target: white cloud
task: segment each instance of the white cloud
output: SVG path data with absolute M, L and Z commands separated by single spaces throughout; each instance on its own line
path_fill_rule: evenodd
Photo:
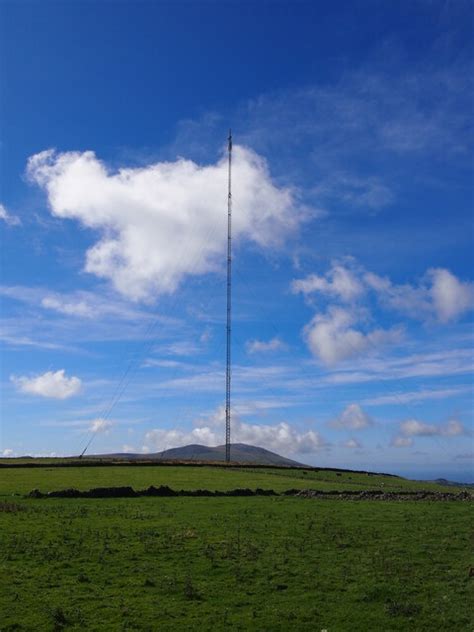
M 351 449 L 360 449 L 362 446 L 359 441 L 353 438 L 351 438 L 343 443 L 343 447 L 345 447 Z
M 428 424 L 415 419 L 410 419 L 400 423 L 400 429 L 402 434 L 409 437 L 414 436 L 457 436 L 465 434 L 469 434 L 460 421 L 453 419 L 449 420 L 446 424 L 442 425 Z
M 199 338 L 199 342 L 202 344 L 206 344 L 211 341 L 213 334 L 213 333 L 210 327 L 206 327 L 202 333 Z
M 9 213 L 4 205 L 0 203 L 0 220 L 4 221 L 7 225 L 12 226 L 20 225 L 21 223 L 20 219 L 17 217 Z
M 37 376 L 31 378 L 24 376 L 19 377 L 11 376 L 11 380 L 21 392 L 40 396 L 48 398 L 61 399 L 66 399 L 75 395 L 81 390 L 81 380 L 77 377 L 73 376 L 69 378 L 65 375 L 65 370 L 63 369 L 55 372 L 49 371 Z
M 232 425 L 232 443 L 244 443 L 261 447 L 283 454 L 301 454 L 312 453 L 326 446 L 325 442 L 317 431 L 311 430 L 300 432 L 286 422 L 270 425 L 249 424 L 241 421 L 237 416 L 233 414 Z M 160 451 L 189 444 L 198 444 L 210 446 L 222 445 L 224 441 L 225 413 L 224 408 L 219 408 L 215 414 L 205 420 L 201 421 L 190 431 L 178 429 L 154 429 L 145 434 L 145 447 L 147 451 Z
M 37 348 L 50 349 L 69 351 L 77 351 L 77 348 L 70 346 L 63 345 L 39 340 L 35 340 L 29 337 L 21 335 L 12 335 L 8 332 L 8 328 L 0 328 L 0 340 L 14 347 L 20 346 L 24 346 Z
M 214 446 L 222 442 L 222 437 L 216 434 L 208 427 L 203 427 L 199 428 L 195 428 L 191 431 L 187 431 L 179 429 L 154 429 L 147 432 L 145 436 L 145 443 L 143 447 L 149 452 L 161 451 L 190 444 L 197 444 L 209 446 Z
M 432 170 L 433 158 L 450 156 L 465 163 L 470 155 L 470 134 L 465 132 L 471 122 L 472 63 L 457 62 L 449 66 L 430 63 L 408 69 L 395 50 L 384 42 L 374 64 L 367 64 L 352 72 L 345 72 L 337 82 L 313 85 L 261 95 L 251 101 L 245 100 L 233 114 L 233 120 L 238 120 L 239 134 L 243 134 L 246 142 L 282 164 L 282 169 L 304 170 L 306 165 L 301 163 L 301 149 L 308 146 L 307 170 L 314 177 L 315 171 L 332 181 L 334 174 L 349 181 L 341 187 L 343 193 L 361 190 L 360 183 L 369 180 L 382 184 L 379 179 L 367 178 L 367 155 L 372 159 L 372 173 L 378 174 L 382 172 L 387 156 L 400 160 L 405 170 L 410 170 L 413 163 L 406 158 L 416 157 L 418 171 L 429 164 Z M 215 112 L 207 112 L 198 120 L 182 121 L 174 148 L 192 147 L 199 154 L 222 135 L 222 116 Z M 404 72 L 393 72 L 397 67 Z M 381 57 L 386 61 L 381 67 Z
M 331 422 L 332 427 L 340 429 L 347 429 L 358 430 L 363 429 L 373 424 L 372 418 L 361 408 L 359 404 L 353 403 L 346 407 L 338 418 Z
M 131 307 L 129 302 L 108 294 L 101 287 L 101 291 L 95 292 L 80 290 L 62 293 L 52 291 L 44 287 L 12 286 L 0 285 L 0 295 L 29 305 L 41 307 L 63 315 L 76 317 L 80 320 L 85 318 L 98 320 L 107 318 L 107 323 L 110 328 L 110 317 L 122 321 L 129 320 L 135 322 L 146 320 L 157 319 L 164 324 L 178 324 L 177 320 L 157 314 L 156 310 L 151 313 L 142 308 Z
M 446 436 L 457 436 L 465 434 L 468 434 L 468 432 L 461 422 L 455 419 L 451 419 L 442 429 L 442 434 Z
M 149 367 L 172 368 L 179 368 L 179 367 L 183 368 L 186 366 L 182 362 L 174 360 L 149 358 L 144 361 L 142 367 Z
M 436 268 L 429 271 L 429 276 L 431 280 L 430 294 L 435 313 L 439 321 L 445 323 L 456 319 L 464 313 L 474 308 L 474 283 L 470 282 L 462 282 L 449 271 L 441 268 Z
M 154 353 L 159 353 L 168 356 L 188 357 L 199 354 L 201 352 L 201 348 L 197 342 L 201 342 L 199 338 L 196 340 L 180 340 L 167 344 L 156 345 L 153 350 Z
M 367 287 L 375 293 L 382 307 L 405 315 L 420 320 L 426 320 L 431 318 L 432 310 L 427 290 L 424 286 L 418 287 L 408 284 L 397 285 L 392 283 L 388 277 L 381 277 L 371 272 L 366 272 L 362 278 Z
M 472 387 L 466 387 L 460 387 L 445 389 L 438 389 L 403 392 L 380 396 L 363 400 L 364 405 L 400 404 L 405 404 L 418 401 L 443 399 L 459 395 L 465 393 L 472 392 Z
M 409 437 L 397 436 L 393 438 L 391 442 L 391 446 L 400 448 L 412 446 L 413 442 L 412 438 Z
M 47 296 L 42 299 L 41 302 L 42 307 L 56 311 L 68 315 L 91 318 L 94 313 L 90 306 L 85 301 L 71 302 L 65 301 L 53 296 Z
M 301 293 L 307 296 L 317 293 L 336 299 L 344 303 L 353 302 L 361 298 L 370 291 L 374 293 L 382 307 L 422 321 L 436 320 L 442 323 L 453 321 L 474 308 L 474 282 L 460 280 L 448 270 L 443 268 L 430 268 L 416 284 L 395 284 L 387 277 L 383 277 L 366 270 L 353 259 L 347 258 L 341 262 L 333 262 L 326 275 L 311 274 L 302 279 L 295 279 L 291 285 L 293 293 Z
M 113 425 L 112 421 L 102 418 L 97 418 L 91 422 L 89 429 L 90 432 L 97 433 L 108 432 Z
M 395 342 L 401 339 L 402 331 L 400 327 L 389 329 L 375 329 L 366 333 L 353 326 L 368 317 L 368 310 L 364 310 L 359 300 L 369 292 L 373 292 L 383 308 L 426 322 L 436 320 L 443 323 L 455 320 L 474 307 L 474 283 L 461 281 L 446 269 L 429 269 L 418 285 L 405 284 L 399 285 L 393 284 L 390 279 L 367 271 L 350 258 L 346 258 L 343 262 L 334 262 L 328 272 L 323 276 L 311 274 L 305 278 L 294 280 L 291 285 L 292 291 L 307 296 L 318 293 L 347 305 L 330 305 L 325 313 L 318 312 L 303 331 L 307 344 L 314 355 L 329 365 L 366 352 L 370 347 L 375 348 L 390 342 Z
M 261 399 L 239 400 L 234 399 L 233 409 L 237 415 L 253 415 L 266 414 L 268 410 L 287 408 L 293 406 L 299 400 L 294 400 L 288 397 L 267 397 Z
M 10 345 L 34 346 L 40 348 L 57 349 L 84 355 L 96 355 L 97 349 L 88 343 L 111 341 L 128 341 L 149 340 L 152 325 L 156 340 L 175 340 L 181 337 L 184 322 L 177 314 L 169 316 L 147 306 L 131 304 L 129 300 L 117 296 L 116 292 L 106 290 L 100 285 L 95 292 L 78 290 L 61 293 L 53 291 L 45 287 L 7 286 L 0 286 L 0 301 L 5 295 L 9 300 L 5 304 L 4 316 L 0 325 L 0 339 Z M 32 308 L 27 310 L 21 305 L 9 304 L 13 301 L 18 301 Z
M 352 326 L 357 320 L 356 315 L 342 308 L 331 306 L 326 314 L 317 314 L 304 329 L 304 335 L 311 352 L 326 364 L 331 365 L 351 357 L 360 355 L 370 349 L 376 349 L 385 344 L 400 340 L 402 333 L 398 327 L 389 330 L 375 329 L 366 333 L 353 328 Z
M 319 276 L 315 274 L 311 274 L 303 279 L 294 280 L 291 285 L 293 293 L 311 294 L 317 292 L 331 296 L 336 297 L 345 302 L 350 302 L 360 297 L 365 291 L 363 284 L 357 276 L 356 272 L 349 267 L 339 263 L 333 263 L 332 267 L 325 276 Z
M 156 388 L 163 392 L 164 394 L 190 392 L 211 392 L 218 393 L 222 392 L 222 384 L 225 383 L 225 372 L 220 370 L 211 370 L 206 372 L 204 371 L 192 375 L 188 375 L 184 377 L 178 377 L 160 381 L 156 384 Z
M 46 190 L 52 214 L 58 217 L 78 220 L 83 225 L 99 232 L 101 239 L 87 252 L 85 271 L 110 280 L 121 293 L 133 299 L 147 299 L 156 294 L 174 292 L 185 276 L 202 274 L 219 269 L 220 254 L 224 251 L 226 232 L 226 157 L 221 158 L 216 164 L 202 167 L 189 160 L 180 159 L 172 163 L 158 163 L 142 168 L 122 169 L 113 174 L 91 151 L 60 153 L 48 150 L 30 157 L 28 164 L 28 177 Z M 278 246 L 295 229 L 302 218 L 303 209 L 298 206 L 294 192 L 287 188 L 279 188 L 272 182 L 266 162 L 251 150 L 234 145 L 233 179 L 235 183 L 234 203 L 236 210 L 233 226 L 235 238 L 250 240 L 263 248 Z
M 235 364 L 232 369 L 233 387 L 234 392 L 247 393 L 264 390 L 271 384 L 272 388 L 287 387 L 289 375 L 293 372 L 295 367 L 290 365 L 280 365 L 248 366 Z M 155 387 L 166 394 L 188 392 L 209 392 L 218 393 L 222 392 L 222 386 L 225 382 L 225 368 L 215 368 L 219 365 L 211 363 L 207 371 L 201 367 L 187 365 L 196 372 L 184 376 L 160 381 Z
M 301 454 L 312 453 L 325 446 L 325 442 L 317 431 L 310 430 L 303 432 L 299 432 L 287 423 L 283 422 L 273 425 L 265 425 L 247 424 L 240 421 L 234 429 L 234 441 L 260 446 L 277 452 L 288 453 L 297 453 Z
M 252 354 L 257 353 L 263 353 L 276 351 L 281 350 L 285 350 L 286 346 L 284 342 L 277 337 L 275 337 L 268 341 L 261 341 L 256 339 L 247 341 L 246 345 L 246 349 L 248 353 Z
M 379 276 L 370 272 L 365 273 L 364 280 L 368 287 L 374 291 L 383 306 L 418 320 L 426 321 L 434 319 L 442 323 L 452 322 L 474 308 L 474 283 L 461 281 L 447 269 L 438 268 L 428 270 L 418 285 L 405 284 L 399 285 L 393 284 L 388 278 Z
M 436 435 L 441 434 L 439 428 L 433 424 L 429 424 L 419 421 L 415 419 L 411 419 L 405 421 L 401 423 L 400 428 L 402 433 L 407 436 L 432 436 Z
M 474 367 L 471 349 L 449 349 L 430 353 L 421 353 L 402 356 L 395 356 L 387 358 L 369 358 L 359 359 L 352 370 L 338 370 L 328 374 L 324 379 L 324 383 L 333 385 L 342 384 L 351 384 L 369 382 L 379 382 L 383 380 L 396 380 L 420 377 L 435 377 L 470 373 L 474 372 Z M 391 394 L 389 398 L 395 398 Z M 369 403 L 368 399 L 364 403 Z
M 13 457 L 14 455 L 14 451 L 11 449 L 5 449 L 1 452 L 1 456 L 4 457 Z

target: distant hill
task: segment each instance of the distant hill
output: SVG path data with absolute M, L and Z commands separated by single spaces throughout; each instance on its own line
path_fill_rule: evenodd
M 169 449 L 161 452 L 146 454 L 124 453 L 101 455 L 94 455 L 95 457 L 133 460 L 137 459 L 144 460 L 172 460 L 195 461 L 225 461 L 225 445 L 214 447 L 210 447 L 197 444 L 192 444 L 182 447 Z M 261 465 L 275 465 L 298 466 L 303 467 L 305 465 L 279 455 L 266 449 L 245 444 L 237 443 L 231 445 L 231 460 L 240 463 L 253 463 Z
M 440 478 L 433 481 L 433 482 L 439 485 L 451 486 L 462 487 L 474 487 L 474 483 L 461 483 L 448 480 L 443 478 Z

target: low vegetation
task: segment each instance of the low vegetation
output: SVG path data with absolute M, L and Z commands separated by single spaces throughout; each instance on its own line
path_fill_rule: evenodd
M 412 491 L 439 488 L 396 478 L 337 472 L 240 468 L 121 467 L 81 468 L 0 469 L 0 631 L 75 630 L 305 630 L 312 631 L 472 630 L 474 623 L 467 604 L 472 603 L 472 503 L 419 501 L 383 502 L 341 500 L 334 502 L 316 497 L 273 496 L 223 497 L 51 498 L 27 498 L 27 494 L 36 487 L 45 492 L 72 487 L 83 490 L 101 486 L 131 486 L 141 490 L 150 485 L 168 485 L 174 489 L 267 489 L 372 490 Z
M 448 487 L 432 483 L 418 482 L 395 476 L 323 469 L 277 468 L 227 467 L 166 465 L 132 465 L 122 464 L 103 466 L 83 466 L 70 461 L 67 467 L 57 467 L 57 462 L 52 461 L 43 467 L 2 468 L 0 460 L 0 495 L 16 493 L 25 494 L 36 488 L 46 491 L 69 488 L 85 490 L 94 487 L 129 486 L 136 488 L 143 488 L 152 485 L 167 485 L 176 489 L 193 489 L 202 488 L 224 491 L 235 488 L 270 489 L 281 492 L 291 488 L 303 489 L 311 488 L 323 491 L 336 490 L 374 490 L 403 491 L 418 490 L 447 491 Z M 450 487 L 449 491 L 454 491 L 458 488 Z

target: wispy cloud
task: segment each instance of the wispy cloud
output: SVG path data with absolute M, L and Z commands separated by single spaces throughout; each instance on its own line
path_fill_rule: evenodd
M 189 368 L 189 365 L 185 364 L 182 362 L 176 360 L 148 358 L 144 361 L 142 366 L 147 367 L 156 367 L 168 369 L 173 368 Z
M 395 196 L 393 190 L 379 177 L 371 176 L 361 177 L 342 172 L 337 172 L 324 178 L 320 184 L 312 188 L 311 193 L 324 206 L 331 206 L 334 200 L 353 210 L 359 208 L 365 212 L 374 213 L 393 203 Z
M 169 356 L 183 356 L 181 357 L 193 356 L 197 354 L 201 351 L 201 342 L 199 336 L 194 340 L 182 340 L 155 346 L 154 348 L 154 352 Z
M 299 402 L 297 398 L 285 396 L 275 396 L 256 399 L 252 399 L 250 400 L 235 398 L 232 408 L 238 416 L 244 415 L 265 414 L 270 411 L 292 407 L 299 404 Z
M 295 373 L 295 368 L 287 365 L 268 365 L 264 366 L 242 365 L 234 365 L 232 373 L 233 377 L 233 387 L 235 393 L 244 393 L 265 391 L 269 384 L 270 388 L 283 387 L 289 376 Z M 161 381 L 155 388 L 170 394 L 177 391 L 202 392 L 200 391 L 221 393 L 225 382 L 225 371 L 224 366 L 217 368 L 213 365 L 209 367 L 202 366 L 200 371 L 184 376 Z
M 14 286 L 0 285 L 0 296 L 40 308 L 47 313 L 51 312 L 80 319 L 86 319 L 99 320 L 112 317 L 116 320 L 124 321 L 128 320 L 136 322 L 153 319 L 163 324 L 176 324 L 180 321 L 160 314 L 155 309 L 152 313 L 144 309 L 140 309 L 121 299 L 116 296 L 107 295 L 106 290 L 94 292 L 81 290 L 77 290 L 70 292 L 62 293 L 42 287 L 20 286 Z
M 16 216 L 9 213 L 4 205 L 0 203 L 0 220 L 9 226 L 17 226 L 21 224 L 20 218 Z
M 169 316 L 159 311 L 144 307 L 140 307 L 107 292 L 77 290 L 65 293 L 55 292 L 43 287 L 13 286 L 2 285 L 0 289 L 3 305 L 8 307 L 4 312 L 0 329 L 0 340 L 11 347 L 32 347 L 40 349 L 54 349 L 72 353 L 92 355 L 99 353 L 90 343 L 96 342 L 133 341 L 154 344 L 163 339 L 174 339 L 183 331 L 184 321 L 174 312 Z
M 6 326 L 0 327 L 0 341 L 12 347 L 30 347 L 38 349 L 51 350 L 57 350 L 76 353 L 83 353 L 83 351 L 77 347 L 71 345 L 54 343 L 46 340 L 41 340 L 26 336 L 21 333 L 23 328 L 16 322 L 16 326 L 4 327 Z
M 412 66 L 409 70 L 397 60 L 398 52 L 385 45 L 382 54 L 385 64 L 367 64 L 344 74 L 339 80 L 328 85 L 307 85 L 298 89 L 284 90 L 262 95 L 242 103 L 234 111 L 223 116 L 215 112 L 207 112 L 198 120 L 181 121 L 177 138 L 170 149 L 171 156 L 182 153 L 184 148 L 190 148 L 198 156 L 207 155 L 223 135 L 227 120 L 234 120 L 243 143 L 253 147 L 260 153 L 272 157 L 272 165 L 281 178 L 297 182 L 312 182 L 313 201 L 334 210 L 337 202 L 342 202 L 346 211 L 366 209 L 370 213 L 394 202 L 397 187 L 393 185 L 394 169 L 387 178 L 387 160 L 397 161 L 397 174 L 419 176 L 430 174 L 435 163 L 445 161 L 447 157 L 468 165 L 472 138 L 471 127 L 472 62 L 441 66 L 431 62 Z M 416 173 L 413 172 L 411 159 L 416 160 Z M 315 171 L 319 177 L 315 183 Z
M 388 394 L 365 399 L 360 402 L 366 405 L 376 405 L 397 404 L 404 405 L 419 401 L 444 399 L 457 396 L 466 393 L 472 393 L 472 386 L 461 386 L 461 387 L 438 389 L 423 389 L 416 391 L 405 391 Z
M 424 377 L 437 377 L 470 373 L 474 371 L 474 366 L 471 349 L 452 349 L 430 353 L 410 354 L 402 356 L 390 356 L 383 358 L 366 358 L 357 362 L 355 367 L 351 369 L 333 371 L 322 379 L 327 384 L 351 384 Z

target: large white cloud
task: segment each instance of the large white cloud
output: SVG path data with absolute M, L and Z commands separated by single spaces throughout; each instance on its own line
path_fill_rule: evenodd
M 51 371 L 32 377 L 21 376 L 21 377 L 12 376 L 11 379 L 20 391 L 29 394 L 41 396 L 47 398 L 62 399 L 66 399 L 75 395 L 81 390 L 82 382 L 77 376 L 67 377 L 64 369 L 55 372 Z
M 225 156 L 214 165 L 200 166 L 189 160 L 156 163 L 143 168 L 130 168 L 112 172 L 91 151 L 59 153 L 49 149 L 31 157 L 28 163 L 28 177 L 46 191 L 52 213 L 57 217 L 74 219 L 99 233 L 101 239 L 87 251 L 85 269 L 89 272 L 112 281 L 117 290 L 133 299 L 145 299 L 155 294 L 173 292 L 185 276 L 206 273 L 217 269 L 225 248 L 227 193 L 227 165 Z M 236 239 L 245 238 L 264 248 L 279 245 L 289 233 L 297 227 L 304 211 L 297 204 L 294 191 L 276 186 L 271 179 L 266 162 L 251 150 L 234 145 L 233 179 L 234 191 L 233 233 Z
M 351 357 L 357 356 L 369 350 L 378 349 L 381 345 L 400 340 L 401 336 L 401 330 L 396 328 L 388 330 L 376 329 L 366 332 L 353 328 L 357 320 L 356 314 L 340 307 L 331 307 L 326 313 L 316 314 L 304 330 L 305 339 L 312 353 L 326 364 L 331 365 Z
M 324 312 L 319 311 L 302 331 L 312 353 L 328 365 L 362 354 L 385 343 L 399 340 L 403 330 L 399 327 L 366 331 L 361 326 L 370 312 L 362 306 L 362 299 L 367 300 L 371 292 L 383 308 L 421 321 L 446 323 L 457 319 L 474 308 L 474 283 L 460 280 L 448 270 L 441 268 L 430 268 L 417 284 L 395 284 L 387 277 L 380 276 L 363 268 L 352 257 L 339 261 L 334 261 L 325 275 L 310 274 L 303 278 L 293 280 L 291 286 L 293 293 L 302 293 L 306 297 L 323 296 L 338 304 L 328 306 Z
M 474 282 L 460 280 L 449 270 L 442 268 L 430 268 L 417 283 L 394 284 L 387 276 L 383 277 L 366 270 L 353 259 L 347 258 L 342 261 L 335 261 L 324 275 L 311 274 L 303 278 L 294 280 L 291 285 L 293 292 L 308 295 L 324 295 L 345 303 L 356 301 L 369 292 L 373 293 L 384 308 L 423 321 L 436 320 L 443 323 L 455 320 L 474 308 Z
M 234 414 L 232 421 L 232 442 L 249 444 L 265 448 L 283 454 L 299 454 L 312 453 L 324 447 L 326 443 L 318 432 L 311 430 L 300 432 L 289 424 L 285 422 L 271 425 L 249 424 L 242 421 Z M 144 447 L 146 451 L 160 451 L 189 444 L 198 444 L 210 446 L 215 446 L 223 443 L 225 423 L 225 412 L 223 408 L 219 408 L 215 414 L 188 431 L 180 429 L 155 429 L 146 433 Z

